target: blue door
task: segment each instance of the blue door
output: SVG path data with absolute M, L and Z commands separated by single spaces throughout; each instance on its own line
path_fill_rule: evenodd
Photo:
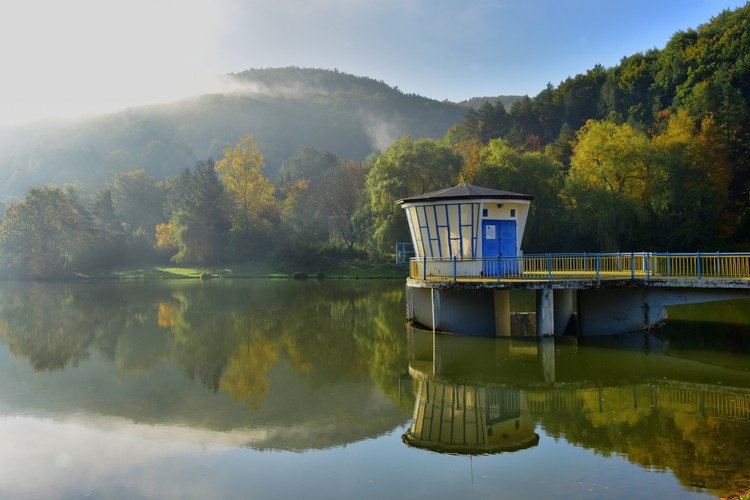
M 512 274 L 517 272 L 516 251 L 516 220 L 484 220 L 482 226 L 482 252 L 484 258 L 483 271 L 483 276 L 494 276 Z

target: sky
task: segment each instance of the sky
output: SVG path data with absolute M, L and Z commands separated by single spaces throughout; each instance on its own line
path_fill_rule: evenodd
M 83 0 L 0 0 L 0 126 L 50 117 L 78 116 L 173 100 L 223 89 L 219 76 L 252 68 L 293 66 L 332 69 L 380 80 L 403 91 L 439 100 L 461 101 L 476 96 L 535 95 L 549 83 L 555 85 L 598 64 L 613 67 L 625 56 L 663 46 L 675 32 L 697 27 L 726 9 L 734 9 L 745 4 L 738 0 Z

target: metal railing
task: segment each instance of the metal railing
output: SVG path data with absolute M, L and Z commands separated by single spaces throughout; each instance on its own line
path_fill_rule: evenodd
M 396 265 L 407 265 L 411 259 L 415 256 L 415 252 L 412 243 L 404 242 L 396 242 Z
M 410 277 L 417 279 L 443 281 L 483 281 L 538 280 L 554 281 L 561 280 L 658 279 L 666 278 L 677 279 L 750 279 L 750 253 L 674 253 L 632 252 L 628 253 L 564 254 L 544 254 L 477 259 L 416 257 L 410 259 Z

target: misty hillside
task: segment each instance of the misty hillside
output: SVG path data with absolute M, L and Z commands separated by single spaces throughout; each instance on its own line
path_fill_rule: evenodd
M 251 70 L 227 76 L 229 89 L 226 93 L 200 96 L 172 103 L 135 108 L 66 126 L 46 127 L 37 134 L 30 130 L 0 132 L 0 199 L 21 195 L 31 186 L 80 182 L 89 190 L 97 189 L 117 172 L 143 168 L 147 174 L 163 179 L 206 158 L 221 159 L 224 149 L 236 144 L 241 137 L 252 133 L 266 159 L 268 176 L 275 181 L 280 165 L 305 145 L 333 153 L 344 159 L 364 160 L 372 151 L 385 149 L 391 142 L 402 136 L 440 138 L 452 126 L 461 121 L 466 108 L 456 104 L 440 102 L 415 95 L 406 95 L 382 82 L 328 70 L 292 68 Z

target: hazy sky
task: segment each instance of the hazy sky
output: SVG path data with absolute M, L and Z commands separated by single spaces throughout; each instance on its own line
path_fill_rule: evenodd
M 725 9 L 745 5 L 741 0 L 173 0 L 0 0 L 0 124 L 24 121 L 43 116 L 111 110 L 130 105 L 167 101 L 219 88 L 215 76 L 251 68 L 290 66 L 329 68 L 381 80 L 408 93 L 457 101 L 476 96 L 518 94 L 536 95 L 549 82 L 556 86 L 567 77 L 586 71 L 598 63 L 610 68 L 624 56 L 663 46 L 676 31 L 697 27 Z

